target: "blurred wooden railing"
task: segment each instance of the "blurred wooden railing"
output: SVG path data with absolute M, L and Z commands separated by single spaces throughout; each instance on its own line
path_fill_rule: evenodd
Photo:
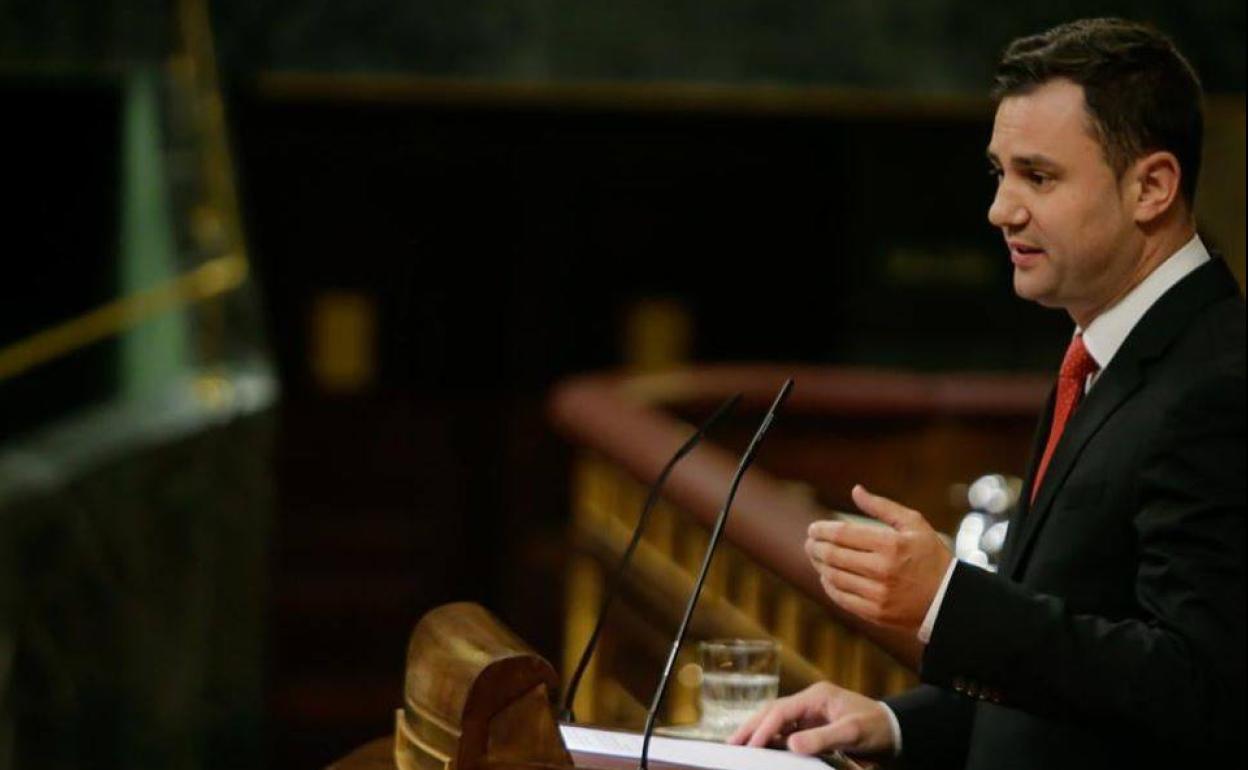
M 912 635 L 869 625 L 842 612 L 825 597 L 801 549 L 809 522 L 850 508 L 848 492 L 858 481 L 923 511 L 938 529 L 951 533 L 967 507 L 956 495 L 957 485 L 987 472 L 1019 473 L 1049 381 L 1029 375 L 930 375 L 808 366 L 702 366 L 666 374 L 586 376 L 561 385 L 550 400 L 554 426 L 577 447 L 572 478 L 572 538 L 575 548 L 567 570 L 564 675 L 571 673 L 595 620 L 606 577 L 626 547 L 650 482 L 699 420 L 732 392 L 745 393 L 739 413 L 676 468 L 652 517 L 594 659 L 582 683 L 575 708 L 581 720 L 610 725 L 638 725 L 709 539 L 709 526 L 722 505 L 738 455 L 783 379 L 794 376 L 796 388 L 741 486 L 691 628 L 690 639 L 773 636 L 783 647 L 781 692 L 790 692 L 823 678 L 877 697 L 913 685 L 920 649 Z M 695 645 L 687 643 L 666 701 L 665 719 L 673 724 L 695 721 L 698 678 Z

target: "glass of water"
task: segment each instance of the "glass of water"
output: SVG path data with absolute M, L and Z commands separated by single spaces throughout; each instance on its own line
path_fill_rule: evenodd
M 715 738 L 726 739 L 753 714 L 779 695 L 779 645 L 771 640 L 726 639 L 704 641 L 698 646 L 702 671 L 701 694 L 701 729 Z

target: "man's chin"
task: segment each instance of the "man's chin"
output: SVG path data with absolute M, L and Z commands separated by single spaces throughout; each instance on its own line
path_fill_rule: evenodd
M 1026 270 L 1015 266 L 1013 277 L 1013 285 L 1016 295 L 1021 298 L 1041 305 L 1045 307 L 1058 307 L 1052 299 L 1053 292 L 1052 288 L 1043 278 L 1035 268 Z

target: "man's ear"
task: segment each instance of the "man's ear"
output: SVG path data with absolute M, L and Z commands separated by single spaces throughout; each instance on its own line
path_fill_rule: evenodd
M 1156 220 L 1172 208 L 1181 195 L 1180 186 L 1182 171 L 1176 156 L 1168 151 L 1157 151 L 1139 158 L 1133 165 L 1134 219 L 1138 224 L 1146 224 Z

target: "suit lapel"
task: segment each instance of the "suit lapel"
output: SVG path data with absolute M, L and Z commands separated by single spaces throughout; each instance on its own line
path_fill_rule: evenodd
M 1015 551 L 1016 557 L 1011 566 L 1011 576 L 1017 578 L 1026 562 L 1030 546 L 1052 508 L 1053 501 L 1085 446 L 1105 422 L 1129 396 L 1139 388 L 1142 378 L 1138 360 L 1124 360 L 1116 356 L 1110 367 L 1103 372 L 1093 388 L 1082 400 L 1072 414 L 1051 459 L 1034 502 L 1022 523 L 1023 527 Z
M 1031 548 L 1070 472 L 1086 445 L 1111 415 L 1145 382 L 1147 362 L 1158 357 L 1198 313 L 1212 302 L 1238 292 L 1237 284 L 1222 260 L 1215 258 L 1187 276 L 1163 295 L 1143 316 L 1091 390 L 1075 409 L 1057 446 L 1033 505 L 1028 503 L 1039 454 L 1043 449 L 1052 415 L 1052 397 L 1033 449 L 1031 466 L 1016 519 L 1009 527 L 1014 531 L 1021 523 L 1021 532 L 1009 532 L 1006 558 L 1001 567 L 1014 580 L 1021 579 Z

